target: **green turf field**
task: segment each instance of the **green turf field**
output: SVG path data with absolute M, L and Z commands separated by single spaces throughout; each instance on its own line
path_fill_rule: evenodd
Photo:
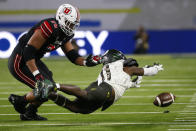
M 0 75 L 0 131 L 38 131 L 42 130 L 51 131 L 58 131 L 62 130 L 71 131 L 114 131 L 167 131 L 190 130 L 196 130 L 196 56 L 187 56 L 177 55 L 173 56 L 169 55 L 148 55 L 146 56 L 134 56 L 138 61 L 141 67 L 146 64 L 150 64 L 156 61 L 162 63 L 164 67 L 164 71 L 160 72 L 157 76 L 148 77 L 144 77 L 140 88 L 134 89 L 130 89 L 125 93 L 124 97 L 104 112 L 99 110 L 94 113 L 87 115 L 75 114 L 67 110 L 57 106 L 50 101 L 43 104 L 43 105 L 39 110 L 39 114 L 48 118 L 48 121 L 20 121 L 19 116 L 7 100 L 8 96 L 12 93 L 21 95 L 31 90 L 29 88 L 15 80 L 9 73 L 7 66 L 7 59 L 0 59 L 0 68 L 1 66 Z M 75 84 L 83 88 L 96 79 L 101 68 L 101 65 L 96 67 L 89 68 L 76 66 L 64 59 L 44 59 L 49 68 L 53 71 L 55 81 L 64 83 Z M 152 103 L 155 96 L 162 92 L 172 92 L 176 97 L 176 101 L 170 106 L 166 108 L 155 107 Z M 168 109 L 169 113 L 162 113 Z

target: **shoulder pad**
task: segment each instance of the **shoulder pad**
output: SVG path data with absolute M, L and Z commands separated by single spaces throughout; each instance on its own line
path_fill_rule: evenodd
M 40 26 L 40 28 L 44 37 L 46 38 L 50 37 L 50 36 L 54 31 L 54 30 L 58 29 L 58 25 L 55 20 L 44 20 Z

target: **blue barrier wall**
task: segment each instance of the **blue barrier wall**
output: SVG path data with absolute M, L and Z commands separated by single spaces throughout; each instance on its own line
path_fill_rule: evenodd
M 148 31 L 148 32 L 150 36 L 149 42 L 150 46 L 149 53 L 196 53 L 196 30 L 176 30 L 164 31 L 160 31 L 150 30 L 152 31 Z M 106 51 L 105 50 L 114 48 L 122 51 L 123 53 L 128 54 L 132 54 L 134 50 L 134 42 L 133 37 L 136 32 L 134 31 L 108 31 L 108 35 L 107 36 L 104 40 L 101 47 L 100 47 L 102 52 Z M 11 47 L 10 43 L 4 36 L 0 36 L 0 53 L 5 52 Z M 92 52 L 92 44 L 86 37 L 82 38 L 76 38 L 76 40 L 84 40 L 84 45 L 80 48 L 84 50 L 85 50 L 87 54 L 93 53 Z M 92 37 L 98 38 L 98 36 L 102 33 L 100 32 L 93 32 L 91 33 L 95 36 Z M 21 32 L 17 33 L 11 33 L 11 36 L 12 35 L 17 39 Z M 58 53 L 56 52 L 51 53 L 57 55 Z M 0 30 L 0 35 L 2 35 L 1 32 Z M 0 58 L 2 58 L 1 55 Z
M 149 44 L 150 42 L 150 48 L 149 53 L 196 53 L 196 30 L 171 30 L 169 31 L 149 31 L 150 39 Z

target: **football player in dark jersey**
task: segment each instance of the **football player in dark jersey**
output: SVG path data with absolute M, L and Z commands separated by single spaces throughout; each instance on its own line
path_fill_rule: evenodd
M 73 46 L 71 43 L 71 39 L 73 38 L 75 30 L 78 28 L 80 21 L 80 14 L 78 8 L 75 7 L 69 4 L 62 4 L 58 9 L 56 14 L 56 18 L 49 18 L 42 20 L 34 26 L 25 34 L 20 38 L 18 43 L 9 59 L 8 63 L 8 67 L 11 74 L 18 80 L 33 89 L 35 88 L 35 85 L 42 85 L 46 84 L 46 79 L 53 83 L 55 83 L 52 77 L 52 73 L 47 67 L 40 59 L 43 57 L 46 52 L 50 52 L 57 49 L 57 48 L 61 48 L 64 53 L 71 62 L 77 65 L 84 66 L 94 66 L 99 64 L 99 56 L 95 56 L 89 55 L 86 59 L 82 57 L 75 51 Z M 38 100 L 34 102 L 30 103 L 28 102 L 30 101 L 26 94 L 22 97 L 17 95 L 11 94 L 9 100 L 14 107 L 16 111 L 20 112 L 20 120 L 48 120 L 41 116 L 37 115 L 37 108 L 46 100 Z
M 156 75 L 159 71 L 163 70 L 162 65 L 158 64 L 154 64 L 153 66 L 147 66 L 140 69 L 136 60 L 131 58 L 126 58 L 120 51 L 112 49 L 107 51 L 102 57 L 103 67 L 96 81 L 91 83 L 87 88 L 83 90 L 78 87 L 73 85 L 69 85 L 61 84 L 56 83 L 56 85 L 49 84 L 40 88 L 40 98 L 48 98 L 54 102 L 58 105 L 71 111 L 77 113 L 88 114 L 93 112 L 100 108 L 104 111 L 123 96 L 127 89 L 134 87 L 140 87 L 141 80 L 143 75 L 148 76 Z M 76 96 L 76 100 L 71 100 L 62 95 L 57 93 L 56 90 L 63 92 L 67 94 Z M 131 77 L 135 75 L 138 76 L 133 80 L 131 80 Z M 32 93 L 28 96 L 33 95 Z

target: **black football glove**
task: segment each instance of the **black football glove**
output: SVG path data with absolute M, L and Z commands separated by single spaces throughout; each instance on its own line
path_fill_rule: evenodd
M 55 84 L 49 80 L 47 79 L 45 79 L 41 81 L 39 80 L 37 80 L 35 88 L 33 91 L 33 93 L 36 99 L 42 102 L 44 102 L 48 100 L 48 96 L 51 91 L 55 91 Z
M 97 56 L 93 56 L 91 53 L 86 59 L 85 61 L 85 65 L 89 67 L 98 65 L 98 64 L 102 63 L 102 59 L 101 56 L 95 55 Z
M 34 95 L 36 99 L 42 102 L 44 102 L 48 100 L 48 95 L 46 95 L 48 90 L 48 88 L 52 88 L 54 84 L 50 81 L 47 79 L 45 79 L 41 73 L 37 74 L 35 77 L 36 81 L 36 85 L 34 90 L 33 91 Z M 47 89 L 45 89 L 46 87 Z
M 33 95 L 35 96 L 36 100 L 43 101 L 45 100 L 41 100 L 41 91 L 43 87 L 44 89 L 44 84 L 45 86 L 44 81 L 45 80 L 37 80 L 36 83 L 35 88 L 33 90 Z
M 51 81 L 46 79 L 47 80 L 44 80 L 45 85 L 44 88 L 41 89 L 41 99 L 46 100 L 44 99 L 48 99 L 48 95 L 49 96 L 51 92 L 56 92 L 57 91 L 56 84 L 52 82 Z
M 42 74 L 41 73 L 37 73 L 39 74 L 35 75 L 36 85 L 35 86 L 35 90 L 34 88 L 33 93 L 35 97 L 37 100 L 40 99 L 41 94 L 41 90 L 44 86 L 44 81 L 43 83 L 44 79 L 44 78 Z

